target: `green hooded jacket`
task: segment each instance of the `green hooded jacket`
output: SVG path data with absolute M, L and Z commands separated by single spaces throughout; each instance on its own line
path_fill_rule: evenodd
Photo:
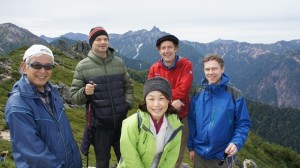
M 150 117 L 149 113 L 138 110 L 138 112 L 132 115 L 123 121 L 121 137 L 120 141 L 121 145 L 121 159 L 118 165 L 118 168 L 125 168 L 123 167 L 132 168 L 134 167 L 139 168 L 150 168 L 152 164 L 156 150 L 156 140 L 153 134 L 150 130 Z M 166 131 L 166 137 L 165 141 L 167 141 L 161 154 L 158 164 L 157 168 L 167 168 L 174 167 L 179 155 L 180 146 L 183 126 L 178 118 L 176 114 L 167 114 L 166 117 L 169 123 L 168 127 Z
M 88 103 L 91 102 L 93 112 L 91 117 L 93 126 L 100 127 L 104 129 L 120 129 L 123 119 L 125 119 L 128 111 L 131 107 L 134 99 L 132 82 L 124 64 L 124 63 L 120 58 L 116 56 L 113 48 L 109 47 L 107 51 L 107 56 L 104 60 L 94 54 L 92 50 L 88 53 L 88 57 L 80 61 L 76 67 L 72 84 L 70 91 L 73 99 L 75 103 L 79 105 L 86 104 L 88 108 Z M 93 95 L 89 96 L 90 100 L 89 102 L 88 97 L 84 93 L 85 85 L 91 81 L 93 81 L 96 85 L 96 87 Z

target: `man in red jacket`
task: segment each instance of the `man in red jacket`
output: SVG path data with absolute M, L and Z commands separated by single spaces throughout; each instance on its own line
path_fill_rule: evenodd
M 166 79 L 171 83 L 172 87 L 172 104 L 178 111 L 178 116 L 184 126 L 183 132 L 182 133 L 182 137 L 180 150 L 180 154 L 176 164 L 176 168 L 181 167 L 182 160 L 183 160 L 186 147 L 187 143 L 188 133 L 188 122 L 187 117 L 189 109 L 190 100 L 189 95 L 190 90 L 192 86 L 193 75 L 192 72 L 192 63 L 188 59 L 181 56 L 177 55 L 177 53 L 179 46 L 179 42 L 178 38 L 173 35 L 166 35 L 158 39 L 156 43 L 156 47 L 162 58 L 157 62 L 152 65 L 149 71 L 148 79 L 158 76 L 164 77 Z

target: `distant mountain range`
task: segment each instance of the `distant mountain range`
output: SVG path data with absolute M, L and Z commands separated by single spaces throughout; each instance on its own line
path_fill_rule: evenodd
M 188 58 L 193 62 L 194 80 L 194 86 L 199 85 L 200 81 L 204 77 L 203 73 L 201 60 L 207 53 L 216 53 L 221 55 L 225 61 L 225 72 L 229 75 L 232 84 L 241 90 L 247 98 L 254 101 L 261 102 L 277 107 L 291 107 L 300 109 L 300 84 L 300 40 L 285 41 L 281 41 L 271 44 L 252 44 L 244 42 L 239 42 L 231 40 L 225 40 L 219 39 L 210 43 L 191 42 L 186 40 L 181 40 L 178 54 Z M 87 51 L 90 49 L 88 44 L 83 44 L 87 42 L 88 36 L 80 33 L 67 33 L 58 37 L 53 38 L 44 36 L 38 37 L 27 30 L 10 23 L 0 24 L 0 55 L 5 55 L 16 48 L 26 45 L 28 46 L 35 43 L 40 43 L 54 46 L 59 48 L 63 51 L 76 58 L 81 58 L 85 56 Z M 128 68 L 140 70 L 147 70 L 152 64 L 161 58 L 155 47 L 155 43 L 158 38 L 169 33 L 161 31 L 158 27 L 154 27 L 149 31 L 144 29 L 136 31 L 129 31 L 123 34 L 109 34 L 110 40 L 110 45 L 115 48 L 118 53 L 124 60 Z
M 88 35 L 80 33 L 75 33 L 69 32 L 71 33 L 67 33 L 58 37 L 47 37 L 44 35 L 42 35 L 39 37 L 45 40 L 49 43 L 53 42 L 54 41 L 63 37 L 64 38 L 65 38 L 77 41 L 86 41 L 86 43 L 88 39 Z

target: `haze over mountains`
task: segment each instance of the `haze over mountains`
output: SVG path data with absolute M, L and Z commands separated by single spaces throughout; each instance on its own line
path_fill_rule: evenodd
M 241 90 L 248 99 L 255 101 L 262 102 L 277 107 L 291 107 L 300 109 L 300 84 L 300 40 L 296 39 L 291 41 L 281 41 L 271 44 L 252 44 L 244 42 L 239 42 L 231 40 L 222 40 L 220 39 L 210 43 L 191 42 L 186 40 L 180 39 L 180 48 L 178 54 L 187 57 L 193 62 L 194 76 L 194 85 L 199 85 L 203 76 L 201 60 L 207 53 L 216 53 L 222 55 L 225 61 L 225 73 L 229 75 L 232 84 Z M 59 48 L 73 57 L 77 58 L 83 57 L 90 48 L 86 41 L 89 36 L 82 34 L 69 32 L 59 37 L 50 37 L 44 36 L 38 37 L 27 30 L 10 23 L 0 24 L 0 55 L 4 56 L 11 51 L 19 47 L 26 45 L 28 46 L 34 43 L 50 44 Z M 136 31 L 129 31 L 123 34 L 109 34 L 110 39 L 110 43 L 124 60 L 128 68 L 139 70 L 147 70 L 151 64 L 158 60 L 160 56 L 156 50 L 155 46 L 156 38 L 172 32 L 164 32 L 155 26 L 149 31 L 144 29 Z

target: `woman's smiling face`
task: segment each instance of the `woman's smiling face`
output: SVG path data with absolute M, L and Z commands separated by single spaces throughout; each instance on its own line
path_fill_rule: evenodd
M 153 118 L 157 120 L 160 120 L 163 115 L 164 115 L 168 108 L 168 106 L 170 102 L 165 96 L 162 92 L 158 91 L 152 91 L 148 93 L 145 98 L 147 109 L 150 114 L 152 117 Z

